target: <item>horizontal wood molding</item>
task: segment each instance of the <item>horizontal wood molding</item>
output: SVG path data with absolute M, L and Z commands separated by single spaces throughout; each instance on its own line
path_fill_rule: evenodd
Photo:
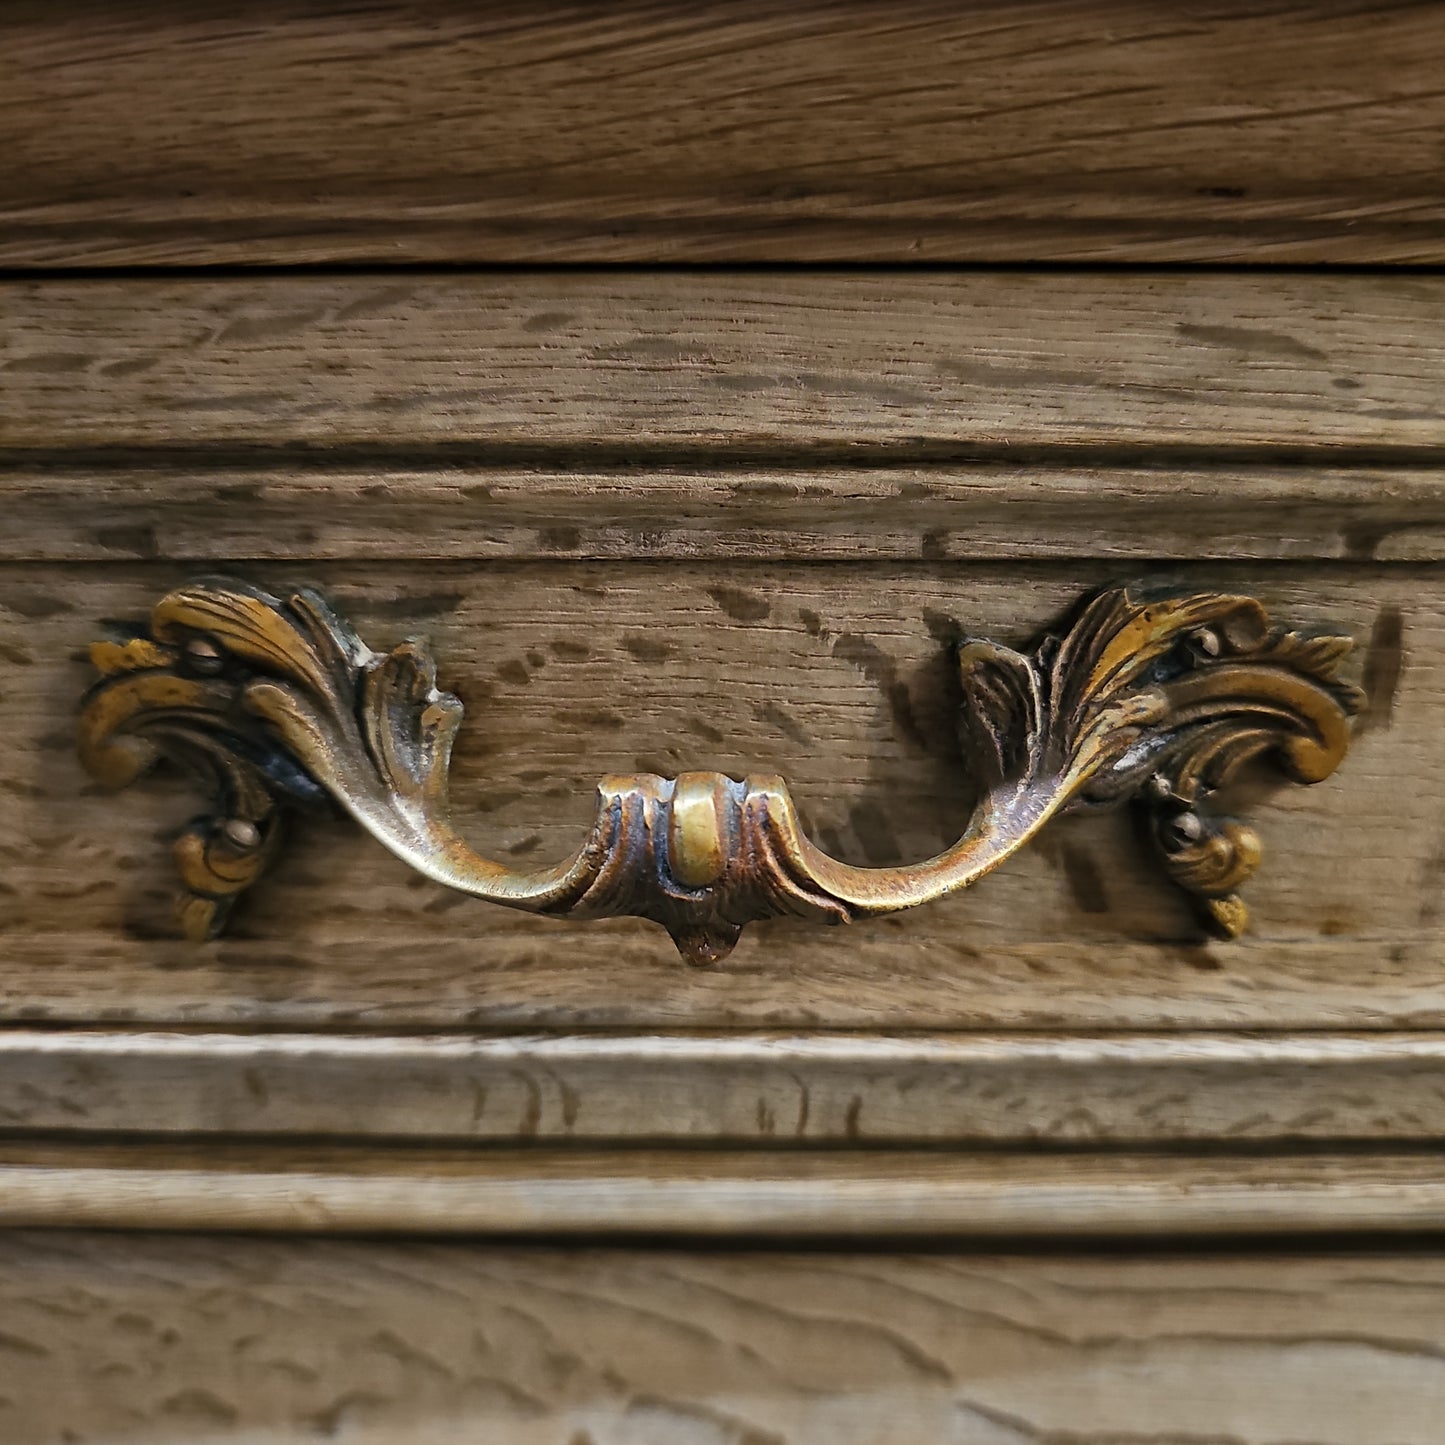
M 0 445 L 16 463 L 33 454 L 82 462 L 97 451 L 162 450 L 185 456 L 264 448 L 274 463 L 320 449 L 336 463 L 355 452 L 496 463 L 567 459 L 651 465 L 726 456 L 728 466 L 785 456 L 839 463 L 1078 460 L 1133 465 L 1194 455 L 1260 466 L 1303 455 L 1325 464 L 1438 465 L 1445 447 L 1439 380 L 1445 368 L 1445 279 L 1436 276 L 1155 272 L 526 272 L 467 275 L 367 275 L 11 282 L 0 285 L 6 339 L 0 372 Z
M 849 1235 L 952 1238 L 1314 1234 L 1344 1231 L 1412 1232 L 1445 1230 L 1445 1163 L 1438 1153 L 1309 1153 L 1268 1157 L 1065 1151 L 967 1154 L 893 1150 L 382 1150 L 317 1144 L 260 1146 L 247 1144 L 0 1144 L 0 1226 L 356 1233 L 384 1232 L 515 1235 L 661 1235 L 826 1238 Z
M 1437 173 L 1445 38 L 1429 5 L 1231 4 L 1176 13 L 1139 0 L 948 6 L 927 1 L 772 4 L 754 0 L 668 9 L 640 0 L 606 6 L 358 4 L 340 15 L 317 0 L 254 0 L 214 12 L 158 0 L 6 5 L 0 30 L 8 118 L 0 135 L 0 263 L 12 266 L 617 261 L 1239 261 L 1440 263 L 1445 257 Z
M 1445 1137 L 1445 1034 L 1258 1035 L 1185 1033 L 1168 1035 L 730 1034 L 435 1036 L 0 1031 L 0 1131 L 17 1132 L 499 1142 L 526 1140 L 565 1146 L 610 1142 L 781 1146 L 946 1143 L 1251 1144 L 1292 1141 L 1421 1141 Z
M 159 459 L 150 466 L 56 463 L 46 468 L 0 468 L 0 561 L 111 561 L 158 557 L 203 565 L 248 558 L 500 560 L 949 560 L 1069 558 L 1445 561 L 1445 467 L 1348 467 L 1181 462 L 1144 468 L 1098 461 L 959 465 L 566 468 L 447 465 L 227 463 Z

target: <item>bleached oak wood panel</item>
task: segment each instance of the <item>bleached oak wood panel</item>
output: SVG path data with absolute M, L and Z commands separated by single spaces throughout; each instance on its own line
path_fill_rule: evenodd
M 279 1445 L 330 1437 L 356 1445 L 452 1445 L 459 1439 L 504 1440 L 511 1445 L 1017 1445 L 1083 1440 L 1171 1445 L 1202 1440 L 1274 1445 L 1282 1439 L 1324 1445 L 1436 1445 L 1445 1402 L 1445 1262 L 1437 1251 L 1343 1255 L 876 1253 L 867 1255 L 527 1249 L 435 1242 L 406 1243 L 17 1232 L 0 1236 L 0 1296 L 6 1344 L 0 1367 L 0 1427 L 13 1445 L 213 1439 Z
M 1445 361 L 1445 279 L 1436 276 L 1153 272 L 527 272 L 472 275 L 366 275 L 10 282 L 0 287 L 0 447 L 86 455 L 98 449 L 325 451 L 337 462 L 351 449 L 503 461 L 582 453 L 635 463 L 725 453 L 731 462 L 801 452 L 837 462 L 919 458 L 1028 460 L 1041 450 L 1107 452 L 1113 460 L 1157 458 L 1179 448 L 1274 465 L 1302 452 L 1324 460 L 1359 451 L 1438 462 L 1445 436 L 1439 381 Z

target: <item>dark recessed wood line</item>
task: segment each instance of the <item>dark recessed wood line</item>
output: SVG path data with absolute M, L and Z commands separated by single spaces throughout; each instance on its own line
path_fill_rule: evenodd
M 635 443 L 496 443 L 428 441 L 407 445 L 330 445 L 298 441 L 279 444 L 198 443 L 193 439 L 175 444 L 0 447 L 0 476 L 22 470 L 137 469 L 178 472 L 270 469 L 309 474 L 387 467 L 419 472 L 461 468 L 540 468 L 649 477 L 668 470 L 699 469 L 720 473 L 771 470 L 805 473 L 825 468 L 834 473 L 889 468 L 945 469 L 969 467 L 1092 469 L 1107 467 L 1156 470 L 1261 467 L 1290 471 L 1317 469 L 1445 468 L 1445 443 L 1353 446 L 1283 444 L 1224 445 L 990 445 L 919 441 L 877 446 L 847 446 L 825 443 L 779 447 L 740 442 L 691 447 L 642 439 Z

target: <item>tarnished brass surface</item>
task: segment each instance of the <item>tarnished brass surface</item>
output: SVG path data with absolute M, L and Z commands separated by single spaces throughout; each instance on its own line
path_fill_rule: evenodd
M 605 776 L 600 783 L 593 831 L 573 858 L 551 868 L 516 870 L 478 855 L 451 826 L 447 797 L 448 764 L 462 705 L 436 686 L 434 660 L 418 642 L 377 655 L 311 591 L 281 599 L 234 579 L 202 578 L 167 594 L 153 609 L 148 635 L 94 644 L 91 657 L 103 676 L 83 704 L 79 743 L 86 766 L 105 785 L 127 786 L 163 755 L 202 772 L 213 784 L 213 810 L 184 831 L 175 849 L 182 878 L 181 925 L 195 939 L 218 932 L 233 902 L 275 859 L 285 813 L 332 798 L 393 852 L 429 878 L 489 901 L 537 913 L 648 917 L 666 926 L 689 963 L 707 964 L 726 956 L 748 921 L 784 913 L 834 923 L 905 909 L 966 887 L 994 869 L 1064 809 L 1138 802 L 1166 871 L 1197 901 L 1210 928 L 1236 936 L 1248 920 L 1237 890 L 1259 864 L 1260 839 L 1250 826 L 1202 811 L 1208 797 L 1254 758 L 1270 762 L 1296 783 L 1326 779 L 1344 758 L 1360 693 L 1335 675 L 1351 640 L 1271 628 L 1260 603 L 1246 596 L 1122 587 L 1099 591 L 1025 654 L 988 641 L 965 641 L 957 651 L 964 701 L 962 729 L 977 774 L 978 801 L 963 838 L 942 854 L 911 867 L 859 868 L 825 855 L 803 835 L 784 781 L 764 774 L 737 781 L 719 774 Z

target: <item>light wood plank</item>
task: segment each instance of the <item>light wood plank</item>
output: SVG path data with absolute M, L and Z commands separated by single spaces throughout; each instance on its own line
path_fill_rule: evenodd
M 1187 1141 L 1428 1140 L 1445 1136 L 1445 1034 L 1067 1036 L 807 1033 L 388 1036 L 0 1030 L 0 1124 L 11 1136 L 21 1131 L 461 1141 L 790 1143 L 1048 1142 L 1151 1144 Z
M 174 452 L 317 448 L 344 464 L 347 449 L 425 452 L 435 460 L 531 461 L 560 454 L 645 464 L 726 452 L 731 464 L 790 452 L 851 464 L 877 460 L 1036 460 L 1041 450 L 1153 462 L 1181 447 L 1227 460 L 1274 464 L 1292 455 L 1438 462 L 1445 437 L 1438 379 L 1445 368 L 1445 279 L 1410 275 L 951 272 L 899 273 L 522 272 L 492 274 L 13 282 L 0 287 L 0 445 L 26 453 L 156 448 Z
M 199 802 L 183 779 L 159 777 L 118 797 L 97 792 L 78 767 L 70 718 L 90 676 L 82 651 L 106 618 L 137 618 L 185 572 L 173 566 L 9 566 L 0 573 L 0 724 L 11 744 L 0 756 L 4 1015 L 13 1020 L 454 1026 L 1078 1028 L 1445 1027 L 1439 882 L 1445 599 L 1436 567 L 1208 565 L 1175 569 L 1202 586 L 1257 591 L 1280 619 L 1338 628 L 1358 639 L 1373 700 L 1349 759 L 1329 783 L 1246 801 L 1269 852 L 1248 891 L 1255 927 L 1237 944 L 1203 943 L 1190 914 L 1142 856 L 1127 817 L 1065 820 L 978 888 L 923 909 L 838 931 L 779 920 L 752 928 L 721 968 L 689 971 L 652 924 L 528 918 L 426 885 L 352 827 L 319 822 L 296 831 L 284 865 L 254 893 L 231 936 L 202 947 L 172 941 L 170 836 Z M 791 781 L 807 827 L 829 850 L 864 863 L 926 858 L 957 835 L 969 808 L 968 766 L 958 755 L 947 641 L 963 631 L 1021 644 L 1089 585 L 1120 577 L 1100 564 L 761 565 L 605 563 L 460 565 L 374 562 L 306 568 L 377 647 L 424 630 L 468 708 L 453 770 L 459 814 L 479 846 L 507 859 L 565 857 L 586 833 L 596 778 L 605 771 L 779 771 Z M 246 569 L 279 587 L 299 581 L 295 566 Z
M 1434 1150 L 1416 1153 L 1189 1154 L 1051 1151 L 962 1153 L 881 1149 L 617 1150 L 361 1148 L 336 1145 L 99 1143 L 32 1144 L 0 1143 L 0 1226 L 350 1233 L 394 1232 L 443 1234 L 831 1238 L 842 1236 L 955 1238 L 1249 1236 L 1340 1232 L 1425 1232 L 1445 1230 L 1445 1164 Z
M 87 0 L 62 7 L 13 1 L 1 11 L 0 260 L 9 265 L 757 260 L 1442 262 L 1438 172 L 1445 34 L 1430 4 L 1238 3 L 1175 12 L 1140 0 L 971 3 L 729 0 L 700 10 L 638 1 L 602 6 L 359 4 L 339 13 L 318 0 L 252 0 L 217 11 L 167 0 Z

